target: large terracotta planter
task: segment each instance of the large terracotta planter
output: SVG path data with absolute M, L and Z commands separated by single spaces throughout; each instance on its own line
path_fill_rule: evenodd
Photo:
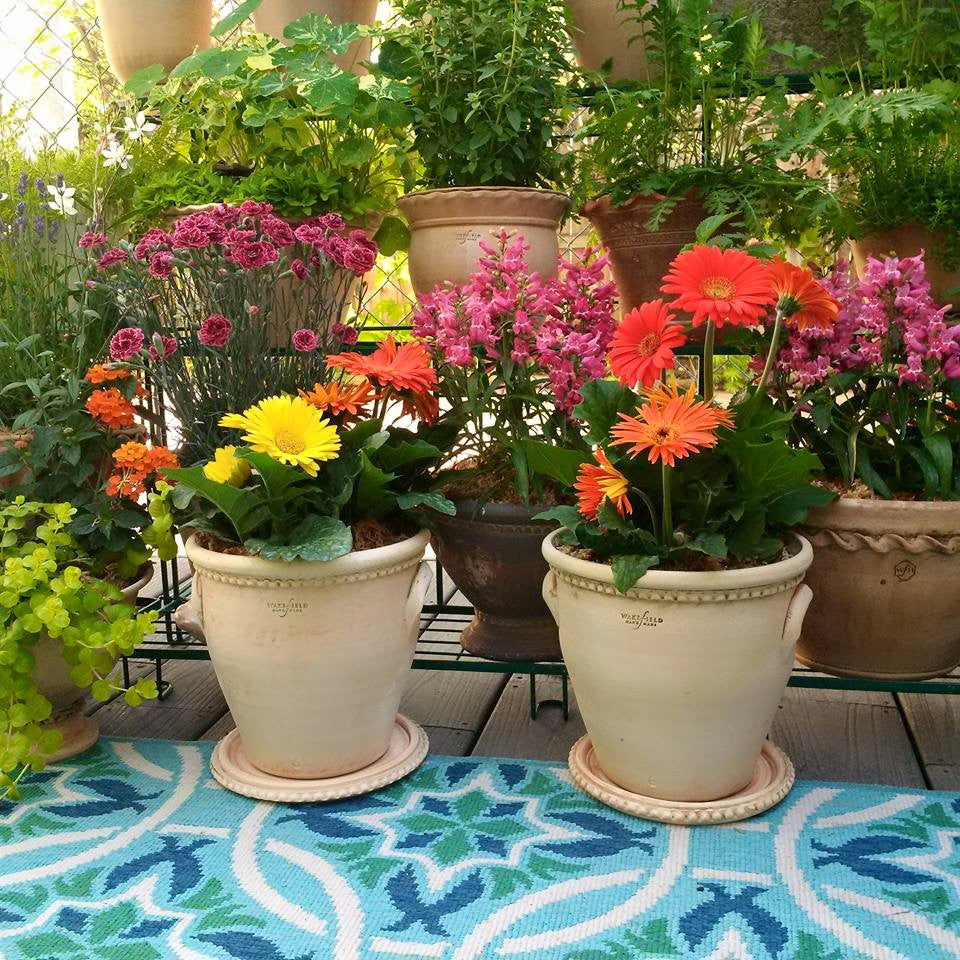
M 626 81 L 650 82 L 660 73 L 660 65 L 648 63 L 643 39 L 639 37 L 640 27 L 621 6 L 621 0 L 568 0 L 572 16 L 571 35 L 581 65 L 590 70 L 600 71 L 608 64 L 608 79 L 613 82 Z
M 919 223 L 907 223 L 899 227 L 870 234 L 858 240 L 849 241 L 853 262 L 858 275 L 862 277 L 868 257 L 883 258 L 894 254 L 902 258 L 915 256 L 923 251 L 926 274 L 931 286 L 931 296 L 939 303 L 947 303 L 949 291 L 960 289 L 960 267 L 950 270 L 944 268 L 936 259 L 937 237 Z
M 960 660 L 960 502 L 893 501 L 845 498 L 810 511 L 805 532 L 814 546 L 814 560 L 807 578 L 815 594 L 798 647 L 798 660 L 817 670 L 837 675 L 883 679 L 924 679 L 950 673 Z
M 269 34 L 288 43 L 283 36 L 283 31 L 288 24 L 309 14 L 314 13 L 325 15 L 334 23 L 351 23 L 372 25 L 376 19 L 378 0 L 263 0 L 253 15 L 254 25 L 259 32 Z M 340 69 L 362 75 L 369 71 L 361 65 L 370 58 L 371 38 L 365 38 L 350 45 L 345 53 L 334 58 Z
M 738 792 L 750 782 L 794 662 L 794 649 L 811 591 L 801 583 L 813 557 L 810 544 L 799 538 L 789 559 L 760 567 L 709 573 L 650 571 L 625 595 L 615 592 L 611 566 L 573 558 L 555 547 L 552 534 L 542 546 L 550 568 L 543 591 L 558 621 L 564 659 L 597 760 L 610 781 L 639 795 L 681 802 L 717 800 Z
M 544 534 L 556 525 L 532 520 L 545 507 L 527 507 L 503 503 L 480 504 L 475 501 L 459 501 L 456 516 L 441 516 L 436 519 L 434 540 L 439 562 L 475 609 L 473 620 L 463 631 L 460 642 L 469 653 L 492 660 L 523 662 L 553 661 L 561 658 L 556 624 L 541 596 L 541 584 L 547 569 L 540 547 Z
M 417 294 L 429 293 L 438 285 L 445 283 L 464 284 L 476 269 L 478 258 L 483 254 L 478 244 L 482 240 L 491 243 L 501 229 L 522 235 L 530 247 L 527 257 L 531 269 L 548 278 L 556 274 L 559 252 L 558 229 L 570 200 L 563 194 L 535 188 L 503 187 L 461 187 L 430 190 L 409 194 L 398 200 L 398 207 L 409 224 L 411 235 L 408 258 L 412 286 Z
M 186 551 L 194 570 L 190 611 L 202 628 L 217 677 L 237 727 L 246 758 L 259 770 L 277 777 L 304 780 L 336 777 L 369 766 L 386 752 L 418 638 L 420 611 L 432 576 L 422 557 L 430 535 L 424 532 L 395 544 L 351 554 L 329 562 L 286 562 L 212 552 L 198 545 L 195 536 L 187 542 Z
M 100 731 L 95 717 L 87 716 L 84 712 L 86 694 L 75 686 L 70 677 L 70 667 L 63 658 L 61 641 L 44 636 L 34 646 L 32 651 L 35 661 L 32 675 L 40 693 L 51 703 L 53 710 L 51 717 L 41 725 L 46 730 L 58 730 L 62 736 L 61 748 L 45 759 L 50 763 L 74 756 L 86 750 L 98 740 Z M 137 580 L 122 590 L 124 602 L 135 604 L 140 591 L 150 582 L 154 574 L 153 563 L 148 563 Z
M 207 49 L 211 44 L 212 0 L 96 0 L 96 6 L 108 60 L 114 73 L 123 83 L 138 70 L 158 63 L 169 71 L 197 49 Z
M 580 212 L 593 224 L 609 254 L 612 272 L 618 289 L 621 311 L 625 313 L 644 302 L 661 296 L 660 285 L 670 263 L 685 245 L 694 242 L 698 225 L 708 214 L 702 203 L 690 196 L 681 198 L 657 231 L 651 232 L 647 225 L 655 206 L 665 198 L 661 195 L 636 195 L 617 208 L 608 195 L 587 202 Z

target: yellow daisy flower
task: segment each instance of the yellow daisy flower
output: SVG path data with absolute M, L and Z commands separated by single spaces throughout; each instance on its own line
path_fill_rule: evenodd
M 242 487 L 249 477 L 251 472 L 250 462 L 235 456 L 237 447 L 232 444 L 216 449 L 213 459 L 204 466 L 203 471 L 206 478 L 214 482 L 230 485 L 236 487 Z
M 220 425 L 247 431 L 242 439 L 255 451 L 265 453 L 277 461 L 301 468 L 312 477 L 317 476 L 319 462 L 334 459 L 338 456 L 341 442 L 336 429 L 319 411 L 300 397 L 280 395 L 267 398 L 241 414 L 229 414 L 221 419 Z

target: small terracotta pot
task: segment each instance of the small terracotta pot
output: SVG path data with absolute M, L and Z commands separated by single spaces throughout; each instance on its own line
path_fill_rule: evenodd
M 59 730 L 62 736 L 61 748 L 45 760 L 50 763 L 74 756 L 86 750 L 98 740 L 100 732 L 96 719 L 84 713 L 86 694 L 75 686 L 70 677 L 70 667 L 64 659 L 61 641 L 44 636 L 38 640 L 33 649 L 35 663 L 32 675 L 40 693 L 52 704 L 53 712 L 50 718 L 41 725 L 44 730 Z M 154 565 L 149 561 L 144 567 L 138 579 L 122 590 L 123 600 L 129 604 L 134 605 L 140 592 L 154 577 Z
M 756 568 L 715 572 L 648 571 L 625 595 L 615 591 L 611 566 L 575 558 L 556 548 L 551 534 L 542 545 L 550 569 L 542 588 L 560 627 L 560 641 L 580 709 L 599 764 L 613 782 L 637 794 L 674 802 L 714 801 L 732 795 L 749 784 L 794 663 L 794 649 L 811 591 L 801 583 L 813 556 L 810 545 L 800 537 L 790 558 Z
M 423 531 L 399 543 L 347 555 L 329 562 L 287 562 L 213 552 L 198 545 L 195 536 L 187 542 L 186 553 L 195 570 L 191 597 L 177 621 L 192 633 L 203 632 L 219 683 L 239 732 L 246 757 L 259 771 L 294 780 L 329 778 L 359 770 L 381 757 L 387 749 L 418 637 L 421 608 L 433 574 L 422 558 L 430 535 Z
M 931 286 L 931 296 L 940 304 L 948 302 L 948 291 L 960 288 L 960 268 L 949 270 L 941 266 L 935 255 L 938 244 L 936 235 L 918 223 L 908 223 L 889 230 L 872 233 L 858 240 L 848 241 L 857 275 L 862 277 L 868 257 L 882 258 L 895 254 L 900 257 L 913 257 L 923 251 L 926 274 Z
M 702 204 L 690 194 L 680 199 L 655 233 L 646 226 L 656 205 L 664 199 L 663 195 L 636 195 L 617 208 L 608 195 L 587 202 L 580 212 L 593 224 L 609 254 L 612 272 L 618 289 L 621 312 L 625 314 L 643 302 L 663 296 L 660 291 L 662 279 L 670 263 L 685 245 L 695 240 L 697 226 L 708 214 Z
M 314 13 L 325 15 L 335 24 L 348 23 L 371 25 L 376 21 L 378 0 L 263 0 L 253 15 L 253 22 L 259 32 L 268 34 L 289 43 L 283 36 L 283 31 L 288 24 L 309 14 Z M 350 45 L 345 53 L 333 58 L 342 70 L 351 71 L 361 77 L 369 72 L 361 63 L 370 59 L 371 39 L 365 38 Z
M 544 534 L 557 525 L 530 519 L 546 507 L 470 501 L 458 501 L 456 516 L 438 516 L 435 525 L 434 542 L 440 563 L 475 609 L 473 620 L 462 632 L 461 643 L 469 653 L 492 660 L 519 662 L 556 661 L 561 657 L 556 624 L 541 596 L 541 584 L 547 569 L 540 547 Z
M 960 661 L 960 503 L 842 498 L 834 503 L 810 511 L 805 531 L 814 547 L 814 560 L 806 578 L 815 594 L 798 647 L 797 658 L 811 668 L 834 675 L 880 679 L 924 679 L 949 674 Z
M 96 0 L 96 6 L 108 60 L 114 73 L 124 83 L 132 74 L 145 67 L 159 64 L 169 71 L 197 49 L 205 49 L 211 46 L 212 0 Z
M 10 444 L 17 449 L 24 449 L 34 437 L 30 431 L 6 431 L 0 430 L 0 451 L 5 451 Z M 22 483 L 29 476 L 29 469 L 24 465 L 14 473 L 0 478 L 0 491 L 8 490 Z
M 459 187 L 429 190 L 405 195 L 398 202 L 399 209 L 409 224 L 411 236 L 408 254 L 408 262 L 412 286 L 417 294 L 429 293 L 443 283 L 464 284 L 475 271 L 478 258 L 483 254 L 478 244 L 482 240 L 490 243 L 501 229 L 523 236 L 530 247 L 527 257 L 531 269 L 546 278 L 556 275 L 559 252 L 558 229 L 570 199 L 563 194 L 535 188 L 501 187 Z

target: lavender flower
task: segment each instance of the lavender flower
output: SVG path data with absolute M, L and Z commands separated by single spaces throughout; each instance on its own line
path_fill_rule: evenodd
M 23 197 L 26 195 L 29 179 L 27 172 L 22 172 L 19 176 L 17 184 L 16 192 L 18 196 Z

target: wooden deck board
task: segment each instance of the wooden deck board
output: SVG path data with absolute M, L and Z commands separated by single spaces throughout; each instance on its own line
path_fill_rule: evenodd
M 931 784 L 935 789 L 960 790 L 960 697 L 931 694 L 898 694 L 906 720 L 910 728 Z

